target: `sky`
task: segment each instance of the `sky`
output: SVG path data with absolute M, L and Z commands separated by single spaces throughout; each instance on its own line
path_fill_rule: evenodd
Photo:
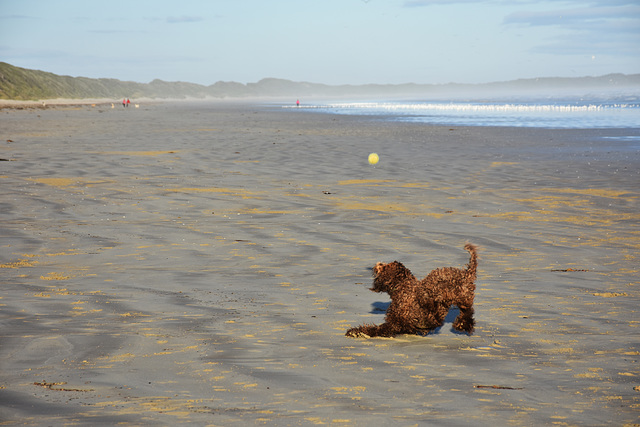
M 264 78 L 276 78 L 325 84 L 482 83 L 528 78 L 597 76 L 613 73 L 640 74 L 640 0 L 234 0 L 117 0 L 101 1 L 79 0 L 0 0 L 0 61 L 24 68 L 41 70 L 63 75 L 118 79 L 145 83 L 157 79 L 210 85 L 218 81 L 256 82 Z

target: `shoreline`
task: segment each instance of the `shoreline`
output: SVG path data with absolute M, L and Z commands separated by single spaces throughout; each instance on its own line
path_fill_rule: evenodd
M 0 99 L 0 110 L 5 109 L 38 109 L 81 106 L 106 107 L 110 107 L 111 105 L 118 106 L 122 105 L 122 99 L 114 100 L 106 98 L 86 99 L 76 99 L 59 98 L 55 99 L 50 99 L 26 101 L 20 100 L 8 100 Z M 147 104 L 158 104 L 169 100 L 155 100 L 143 98 L 144 99 L 137 100 L 138 103 L 143 102 Z
M 5 287 L 0 299 L 0 418 L 29 425 L 79 423 L 315 424 L 418 423 L 509 425 L 636 423 L 640 404 L 638 320 L 640 236 L 638 232 L 640 153 L 606 138 L 620 134 L 618 129 L 570 130 L 436 126 L 375 121 L 366 117 L 328 115 L 266 108 L 263 104 L 158 103 L 131 111 L 80 109 L 7 110 L 0 115 L 3 161 L 0 262 Z M 399 259 L 420 278 L 436 267 L 465 265 L 469 258 L 463 247 L 466 240 L 481 246 L 476 296 L 477 332 L 471 336 L 452 333 L 450 320 L 435 334 L 387 339 L 354 339 L 343 336 L 349 327 L 383 321 L 388 297 L 369 291 L 371 265 Z M 366 163 L 371 151 L 381 156 L 376 167 Z

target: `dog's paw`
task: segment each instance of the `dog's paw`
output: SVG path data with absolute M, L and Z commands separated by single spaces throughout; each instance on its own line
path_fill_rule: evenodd
M 358 329 L 360 328 L 352 328 L 347 331 L 345 335 L 349 337 L 362 338 L 369 338 L 371 337 Z
M 346 331 L 345 336 L 352 337 L 357 337 L 357 332 L 356 328 L 352 328 Z

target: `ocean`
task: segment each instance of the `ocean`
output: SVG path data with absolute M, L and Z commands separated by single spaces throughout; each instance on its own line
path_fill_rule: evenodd
M 282 108 L 299 108 L 303 110 L 330 114 L 347 115 L 373 116 L 385 121 L 426 123 L 436 125 L 459 126 L 488 126 L 535 127 L 559 129 L 640 128 L 640 101 L 636 96 L 631 101 L 627 99 L 589 100 L 529 100 L 513 102 L 475 102 L 409 101 L 343 102 L 315 103 L 303 104 L 299 107 L 284 104 Z

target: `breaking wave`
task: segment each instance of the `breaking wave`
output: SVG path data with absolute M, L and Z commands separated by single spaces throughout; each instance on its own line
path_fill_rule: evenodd
M 304 105 L 299 107 L 333 114 L 378 116 L 383 120 L 430 123 L 435 124 L 481 126 L 506 126 L 529 127 L 569 128 L 640 128 L 640 103 L 587 103 L 579 104 L 557 103 L 470 103 L 455 102 L 447 103 L 421 102 L 354 102 L 352 103 L 333 103 L 313 105 Z

